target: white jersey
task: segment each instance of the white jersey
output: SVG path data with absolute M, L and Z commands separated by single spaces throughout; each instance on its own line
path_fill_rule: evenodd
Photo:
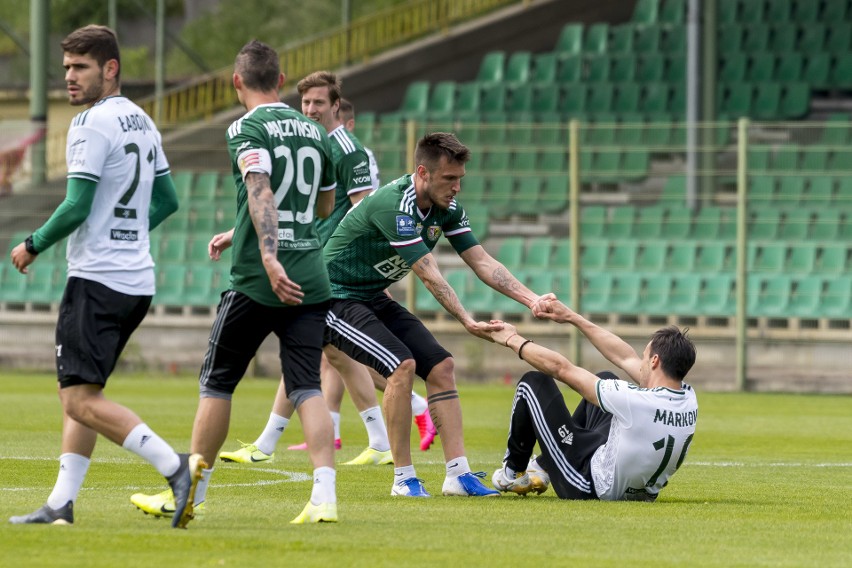
M 365 146 L 364 149 L 368 157 L 370 175 L 371 179 L 371 183 L 373 190 L 377 189 L 381 186 L 380 182 L 378 165 L 372 150 Z
M 680 391 L 662 387 L 644 389 L 622 380 L 598 380 L 596 389 L 601 409 L 613 415 L 607 442 L 595 451 L 591 461 L 591 471 L 597 494 L 601 500 L 641 500 L 656 496 L 683 461 L 695 431 L 698 407 L 695 392 L 684 382 Z
M 97 182 L 96 192 L 89 217 L 69 236 L 67 249 L 68 275 L 96 281 L 118 292 L 130 295 L 153 295 L 155 291 L 154 263 L 149 252 L 148 219 L 154 177 L 169 174 L 169 166 L 162 148 L 161 136 L 150 117 L 138 106 L 124 96 L 112 96 L 99 101 L 73 118 L 67 137 L 66 155 L 68 178 L 78 178 Z

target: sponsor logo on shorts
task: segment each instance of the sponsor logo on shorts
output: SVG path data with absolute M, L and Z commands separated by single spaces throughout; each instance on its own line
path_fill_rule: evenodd
M 562 443 L 568 445 L 573 445 L 573 440 L 574 434 L 568 429 L 566 425 L 559 426 L 558 432 Z

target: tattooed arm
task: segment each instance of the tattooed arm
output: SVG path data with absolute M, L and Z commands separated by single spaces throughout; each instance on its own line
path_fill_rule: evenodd
M 289 279 L 284 268 L 278 260 L 278 211 L 274 201 L 274 196 L 270 186 L 269 175 L 260 173 L 251 172 L 246 175 L 245 180 L 248 197 L 248 209 L 258 237 L 261 258 L 274 292 L 279 299 L 286 304 L 295 305 L 300 304 L 304 295 L 299 285 Z
M 463 251 L 460 255 L 464 262 L 470 266 L 476 274 L 478 278 L 489 286 L 506 296 L 533 310 L 533 314 L 537 316 L 536 305 L 544 296 L 555 299 L 555 295 L 549 294 L 541 296 L 530 290 L 513 275 L 509 271 L 504 265 L 488 254 L 480 244 Z
M 475 321 L 464 308 L 455 292 L 440 272 L 434 257 L 430 252 L 413 264 L 412 269 L 421 280 L 429 291 L 444 308 L 463 325 L 468 332 L 478 337 L 491 341 L 490 332 L 500 328 L 488 323 Z

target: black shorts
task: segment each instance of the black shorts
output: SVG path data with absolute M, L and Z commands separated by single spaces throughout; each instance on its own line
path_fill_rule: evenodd
M 416 366 L 416 374 L 425 380 L 435 365 L 453 356 L 441 346 L 420 320 L 398 303 L 383 293 L 368 301 L 341 299 L 333 299 L 327 317 L 326 342 L 335 346 L 353 359 L 374 369 L 387 379 L 405 359 L 414 359 Z
M 597 499 L 591 472 L 591 459 L 599 447 L 607 442 L 612 415 L 583 399 L 573 414 L 568 410 L 563 397 L 554 379 L 540 372 L 528 372 L 519 382 L 513 407 L 513 420 L 519 418 L 533 429 L 541 452 L 537 462 L 549 475 L 556 494 L 563 499 Z M 526 464 L 509 464 L 519 471 L 525 469 Z M 512 424 L 520 430 L 512 430 L 523 435 L 521 424 Z M 611 378 L 601 373 L 600 378 Z
M 209 340 L 208 349 L 200 372 L 199 381 L 201 385 L 220 392 L 233 393 L 259 347 L 271 332 L 279 338 L 279 355 L 287 393 L 302 389 L 320 389 L 319 374 L 323 343 L 323 338 L 328 302 L 308 305 L 273 307 L 260 304 L 240 292 L 229 290 L 222 294 Z
M 98 282 L 71 276 L 67 282 L 59 309 L 56 331 L 56 366 L 59 383 L 62 388 L 82 384 L 92 384 L 105 385 L 131 335 L 147 314 L 151 301 L 151 296 L 132 296 L 115 291 Z

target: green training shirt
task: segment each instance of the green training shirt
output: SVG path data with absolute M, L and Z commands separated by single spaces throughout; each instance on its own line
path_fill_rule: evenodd
M 471 230 L 469 220 L 461 204 L 454 200 L 446 211 L 434 206 L 425 214 L 417 208 L 414 185 L 410 174 L 402 177 L 372 193 L 355 205 L 343 219 L 324 248 L 324 254 L 330 276 L 333 298 L 369 300 L 409 273 L 413 264 L 432 250 L 443 232 L 458 254 L 479 243 Z
M 323 128 L 283 103 L 259 105 L 229 126 L 227 134 L 227 141 L 237 193 L 237 214 L 233 242 L 233 261 L 231 271 L 231 288 L 245 294 L 258 303 L 279 307 L 284 305 L 274 293 L 261 260 L 257 234 L 249 213 L 245 177 L 250 171 L 269 175 L 278 210 L 278 258 L 290 279 L 300 285 L 304 293 L 303 304 L 312 304 L 329 300 L 330 290 L 321 245 L 315 226 L 315 211 L 318 192 L 334 190 L 335 182 L 329 138 Z
M 337 186 L 335 193 L 335 202 L 333 212 L 327 219 L 317 219 L 317 228 L 320 239 L 323 244 L 327 242 L 334 230 L 352 205 L 350 196 L 363 191 L 369 191 L 373 190 L 368 156 L 359 140 L 341 125 L 329 133 Z

